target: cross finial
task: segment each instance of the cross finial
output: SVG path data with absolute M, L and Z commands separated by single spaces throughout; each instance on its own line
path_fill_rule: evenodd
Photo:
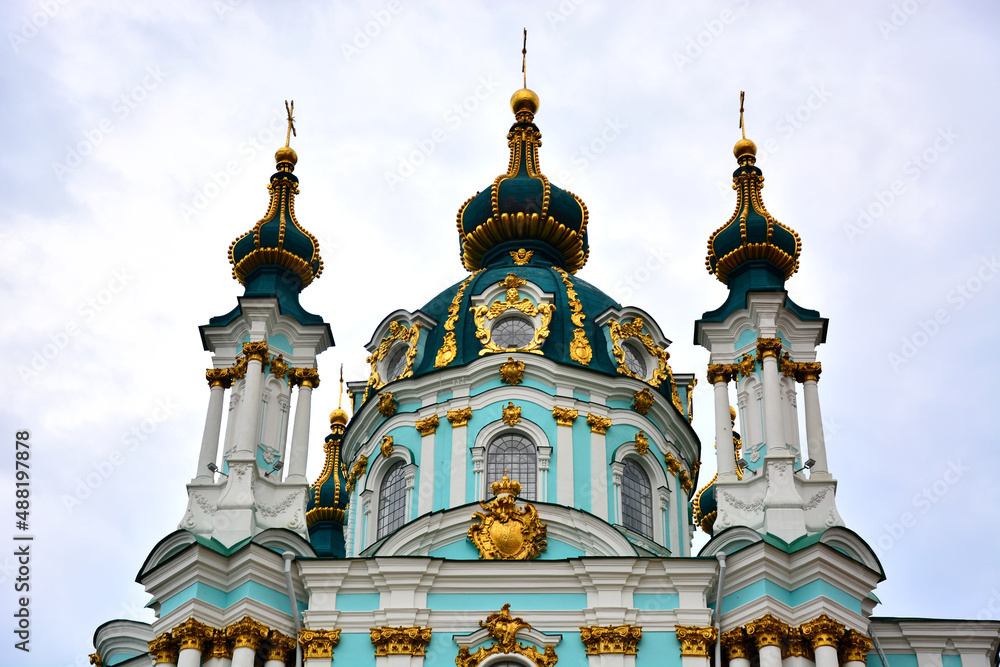
M 527 31 L 524 27 L 523 32 L 522 62 L 522 72 L 524 79 L 524 83 L 523 87 L 527 89 L 526 82 L 526 43 Z
M 739 126 L 742 131 L 742 138 L 746 140 L 744 121 L 744 103 L 745 91 L 741 91 L 740 96 L 740 121 Z
M 343 363 L 341 363 L 340 368 L 340 388 L 338 398 L 338 409 L 341 409 L 342 405 L 343 389 L 344 380 L 343 379 Z
M 294 100 L 290 103 L 286 99 L 285 103 L 287 115 L 288 128 L 286 132 L 286 143 L 285 147 L 289 147 L 290 143 L 290 136 L 297 136 L 294 124 L 293 109 L 294 111 Z

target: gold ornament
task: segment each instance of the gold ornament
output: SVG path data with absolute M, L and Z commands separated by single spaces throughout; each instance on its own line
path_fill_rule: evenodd
M 589 365 L 592 358 L 592 350 L 583 328 L 585 316 L 582 310 L 582 303 L 579 299 L 568 273 L 558 267 L 552 266 L 553 270 L 559 273 L 566 288 L 567 297 L 571 312 L 570 320 L 577 327 L 573 333 L 573 337 L 569 345 L 571 359 L 583 365 Z
M 375 352 L 365 359 L 370 365 L 370 376 L 363 395 L 362 402 L 366 401 L 370 389 L 377 391 L 392 381 L 410 377 L 412 373 L 413 363 L 417 354 L 417 346 L 422 325 L 418 322 L 409 327 L 401 322 L 390 322 L 389 335 L 383 338 Z M 377 366 L 387 355 L 395 341 L 402 341 L 408 346 L 405 366 L 398 376 L 384 380 L 380 376 Z
M 517 385 L 523 381 L 525 366 L 524 362 L 520 361 L 516 361 L 510 356 L 507 361 L 500 366 L 500 372 L 501 380 L 507 384 L 512 385 Z
M 98 653 L 96 652 L 89 655 L 89 660 L 90 664 L 96 667 L 103 667 L 103 663 Z
M 288 664 L 293 661 L 296 644 L 296 640 L 292 637 L 276 631 L 272 631 L 271 637 L 265 651 L 266 659 L 270 661 L 279 661 L 283 663 Z
M 214 629 L 198 621 L 193 617 L 191 617 L 172 629 L 171 634 L 175 640 L 179 643 L 178 650 L 193 649 L 203 652 L 206 643 L 214 638 Z
M 554 407 L 552 413 L 553 416 L 556 420 L 558 426 L 569 426 L 571 427 L 578 416 L 578 410 L 568 408 Z
M 384 417 L 392 417 L 396 412 L 398 407 L 393 392 L 384 392 L 379 395 L 378 399 L 377 408 L 380 414 Z
M 830 646 L 837 647 L 841 638 L 844 634 L 846 629 L 844 625 L 825 614 L 821 614 L 819 617 L 801 625 L 801 629 L 803 637 L 810 642 L 814 650 L 821 646 Z
M 814 381 L 818 382 L 822 369 L 821 362 L 799 362 L 796 366 L 795 380 L 801 383 L 810 381 Z
M 668 469 L 673 475 L 677 475 L 681 471 L 682 467 L 681 463 L 674 457 L 672 453 L 668 451 L 664 457 L 665 463 Z
M 722 382 L 727 383 L 738 377 L 739 368 L 734 364 L 709 364 L 707 370 L 707 378 L 709 383 L 713 385 Z
M 421 435 L 423 437 L 435 433 L 440 422 L 438 415 L 434 414 L 426 418 L 417 420 L 415 424 L 415 427 Z
M 232 385 L 233 376 L 231 368 L 213 368 L 206 371 L 206 379 L 210 387 L 220 386 L 228 390 Z
M 635 449 L 640 456 L 646 454 L 649 449 L 649 440 L 642 429 L 635 434 L 634 442 L 635 440 Z
M 243 355 L 249 360 L 255 360 L 263 364 L 269 359 L 268 350 L 268 345 L 266 341 L 257 341 L 255 342 L 246 342 L 242 344 Z
M 733 365 L 736 371 L 744 378 L 749 377 L 756 369 L 756 360 L 748 354 L 744 353 L 739 359 L 735 360 Z M 735 374 L 733 379 L 736 379 Z
M 643 388 L 642 390 L 635 393 L 633 398 L 632 407 L 636 412 L 642 415 L 646 415 L 655 402 L 654 394 L 647 388 Z
M 873 641 L 869 636 L 851 629 L 847 629 L 840 642 L 841 664 L 845 665 L 850 662 L 858 662 L 865 663 L 867 655 L 872 649 Z
M 757 347 L 756 360 L 762 364 L 764 359 L 771 357 L 775 358 L 776 360 L 780 359 L 782 348 L 782 344 L 780 338 L 759 338 L 757 342 Z
M 233 366 L 229 369 L 233 379 L 244 379 L 247 368 L 247 356 L 240 355 L 235 358 Z
M 671 391 L 672 401 L 676 408 L 683 414 L 683 408 L 681 404 L 672 372 L 668 362 L 670 355 L 668 351 L 654 344 L 651 334 L 641 332 L 644 324 L 642 317 L 636 317 L 630 322 L 623 324 L 613 320 L 608 322 L 609 330 L 613 345 L 613 354 L 618 364 L 618 373 L 644 381 L 653 387 L 659 387 L 664 380 L 668 380 Z M 635 338 L 640 341 L 650 355 L 656 359 L 658 364 L 651 377 L 647 379 L 634 374 L 625 363 L 625 352 L 621 345 L 622 341 L 630 338 Z
M 682 488 L 686 493 L 690 493 L 693 487 L 693 483 L 687 471 L 681 468 L 678 479 Z
M 514 273 L 508 273 L 506 278 L 498 284 L 506 289 L 504 301 L 496 300 L 489 307 L 483 305 L 471 307 L 477 329 L 475 336 L 482 342 L 483 348 L 479 353 L 480 357 L 488 353 L 505 352 L 529 352 L 535 354 L 543 354 L 540 347 L 550 332 L 548 326 L 555 308 L 555 304 L 534 304 L 527 297 L 521 298 L 517 288 L 525 285 L 527 281 L 519 278 Z M 486 320 L 493 320 L 511 309 L 519 311 L 532 318 L 541 315 L 541 324 L 534 332 L 533 339 L 523 347 L 502 348 L 492 341 L 491 332 L 487 327 Z
M 687 413 L 689 422 L 693 422 L 693 392 L 698 382 L 697 378 L 692 378 L 691 382 L 687 386 L 686 398 L 687 406 Z
M 394 655 L 425 656 L 427 646 L 432 638 L 432 628 L 415 626 L 409 627 L 390 627 L 385 626 L 370 629 L 371 642 L 375 647 L 375 657 Z
M 600 626 L 580 627 L 581 640 L 586 649 L 586 656 L 595 655 L 614 654 L 637 655 L 637 645 L 642 637 L 642 630 L 640 626 L 625 625 L 614 626 Z
M 292 367 L 288 369 L 288 378 L 291 386 L 307 386 L 313 388 L 318 388 L 320 381 L 318 370 L 314 368 L 306 368 Z
M 727 659 L 731 660 L 740 658 L 750 660 L 753 648 L 744 627 L 740 626 L 721 635 L 721 644 Z
M 472 418 L 473 413 L 471 407 L 461 408 L 462 409 L 450 410 L 447 413 L 447 418 L 453 428 L 467 425 L 468 421 Z
M 515 251 L 511 251 L 509 253 L 513 260 L 515 265 L 524 265 L 528 263 L 533 255 L 533 251 L 522 248 Z
M 681 644 L 680 653 L 682 657 L 689 657 L 710 658 L 710 649 L 714 644 L 718 636 L 718 629 L 713 627 L 687 626 L 675 625 L 676 636 Z
M 434 368 L 443 368 L 450 364 L 457 356 L 457 346 L 455 332 L 455 326 L 460 314 L 460 304 L 467 286 L 480 271 L 476 271 L 461 283 L 448 309 L 448 317 L 443 327 L 446 332 L 441 346 L 436 355 Z
M 491 490 L 496 497 L 488 503 L 478 501 L 485 513 L 475 512 L 471 518 L 480 520 L 478 524 L 471 525 L 468 530 L 468 536 L 479 552 L 480 559 L 491 560 L 532 560 L 547 548 L 547 525 L 540 520 L 534 505 L 526 504 L 523 509 L 518 509 L 515 498 L 521 489 L 520 482 L 510 480 L 506 475 L 501 480 L 491 485 Z
M 303 656 L 304 660 L 316 659 L 329 659 L 333 657 L 333 649 L 340 641 L 341 629 L 323 630 L 304 629 L 299 632 L 298 641 L 303 647 Z
M 178 644 L 173 638 L 169 632 L 164 632 L 148 642 L 149 652 L 152 654 L 155 664 L 165 663 L 176 664 L 178 658 L 179 650 Z
M 383 457 L 388 458 L 394 450 L 394 446 L 393 444 L 394 440 L 393 436 L 389 435 L 384 435 L 381 442 L 380 449 Z
M 502 414 L 502 418 L 503 422 L 511 426 L 515 425 L 521 421 L 521 406 L 515 406 L 511 400 L 507 405 L 503 407 Z
M 481 627 L 486 627 L 494 641 L 489 647 L 480 647 L 474 654 L 465 646 L 461 647 L 456 662 L 457 667 L 477 667 L 488 657 L 497 654 L 514 654 L 523 656 L 539 667 L 552 667 L 559 661 L 552 646 L 546 646 L 543 653 L 534 646 L 517 642 L 517 632 L 523 629 L 531 629 L 531 625 L 519 617 L 511 617 L 509 611 L 510 603 L 503 605 L 500 611 L 490 614 L 485 621 L 478 622 Z
M 271 373 L 277 378 L 284 379 L 288 370 L 288 364 L 283 360 L 283 355 L 279 354 L 278 356 L 271 359 L 270 366 Z
M 785 642 L 782 648 L 782 660 L 791 657 L 803 657 L 815 661 L 814 655 L 809 641 L 803 636 L 801 627 L 790 626 Z
M 778 619 L 768 612 L 762 617 L 746 624 L 745 628 L 748 636 L 754 643 L 758 651 L 765 646 L 776 646 L 781 647 L 789 631 L 789 626 Z
M 232 645 L 228 638 L 224 628 L 214 629 L 211 647 L 207 652 L 207 656 L 203 655 L 204 659 L 211 658 L 226 659 L 231 660 L 233 649 Z
M 368 459 L 366 455 L 362 454 L 358 458 L 346 479 L 346 491 L 349 496 L 354 489 L 358 480 L 362 476 L 366 473 L 367 469 Z
M 589 413 L 587 417 L 587 423 L 593 433 L 604 435 L 606 434 L 611 425 L 611 421 L 610 417 L 602 417 L 593 413 Z
M 253 619 L 249 616 L 244 616 L 241 620 L 229 625 L 225 628 L 227 636 L 230 640 L 234 649 L 245 647 L 250 648 L 256 651 L 260 645 L 268 636 L 269 632 L 269 628 L 265 625 Z

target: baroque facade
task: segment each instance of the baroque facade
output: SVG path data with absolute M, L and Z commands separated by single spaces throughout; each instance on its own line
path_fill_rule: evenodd
M 299 304 L 299 293 L 324 270 L 317 241 L 295 218 L 297 154 L 287 145 L 277 151 L 267 213 L 228 249 L 234 277 L 247 288 L 235 309 L 200 327 L 204 347 L 212 354 L 207 415 L 198 462 L 178 527 L 156 545 L 137 578 L 153 598 L 154 623 L 113 620 L 96 629 L 94 664 L 235 667 L 306 665 L 509 667 L 707 665 L 810 667 L 990 667 L 997 664 L 1000 623 L 876 618 L 873 590 L 885 575 L 871 547 L 845 525 L 836 508 L 836 482 L 827 464 L 818 391 L 827 320 L 792 301 L 784 284 L 799 267 L 800 237 L 766 211 L 753 141 L 736 143 L 735 212 L 709 239 L 707 269 L 729 289 L 727 301 L 695 322 L 695 341 L 710 352 L 707 374 L 672 369 L 667 339 L 651 314 L 617 302 L 577 275 L 588 259 L 588 211 L 581 198 L 550 183 L 539 165 L 538 96 L 525 88 L 513 94 L 508 168 L 457 211 L 460 259 L 467 275 L 417 310 L 394 310 L 378 324 L 367 346 L 370 377 L 347 385 L 352 411 L 333 410 L 322 447 L 324 469 L 312 484 L 306 477 L 307 456 L 320 454 L 319 439 L 309 435 L 312 390 L 320 383 L 317 357 L 334 343 L 331 327 Z M 699 378 L 713 385 L 717 476 L 698 485 L 703 445 L 691 426 L 694 387 Z M 691 549 L 696 528 L 713 536 L 698 554 Z M 799 391 L 806 428 L 799 431 Z

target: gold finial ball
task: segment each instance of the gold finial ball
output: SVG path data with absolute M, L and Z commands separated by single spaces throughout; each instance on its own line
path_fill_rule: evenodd
M 737 142 L 734 147 L 734 154 L 738 162 L 742 157 L 747 155 L 755 157 L 756 155 L 757 147 L 753 141 L 744 138 Z
M 275 154 L 275 159 L 276 163 L 288 162 L 294 166 L 297 162 L 297 155 L 295 151 L 289 147 L 285 146 L 278 149 Z
M 527 111 L 534 115 L 537 111 L 540 103 L 539 96 L 528 88 L 522 88 L 513 94 L 510 102 L 512 111 L 516 114 L 520 111 Z
M 329 418 L 330 420 L 331 426 L 338 424 L 341 425 L 346 425 L 348 421 L 348 417 L 347 412 L 339 408 L 332 411 Z
M 736 415 L 736 410 L 731 405 L 729 409 L 730 411 L 730 415 L 732 424 L 733 423 L 735 423 Z

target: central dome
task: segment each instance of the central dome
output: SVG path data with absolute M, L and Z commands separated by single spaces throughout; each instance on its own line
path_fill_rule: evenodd
M 489 266 L 495 259 L 502 259 L 509 251 L 524 248 L 540 251 L 551 259 L 551 263 L 571 273 L 578 271 L 586 262 L 589 252 L 586 229 L 588 218 L 587 208 L 580 198 L 551 184 L 540 170 L 538 152 L 542 135 L 532 120 L 539 104 L 537 95 L 525 88 L 514 93 L 510 103 L 516 119 L 507 136 L 510 155 L 508 170 L 496 178 L 490 187 L 467 200 L 458 211 L 457 220 L 462 261 L 466 269 L 473 271 Z

